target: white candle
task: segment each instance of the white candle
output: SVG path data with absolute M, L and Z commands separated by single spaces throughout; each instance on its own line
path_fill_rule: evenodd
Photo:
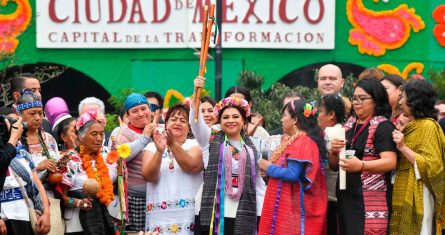
M 337 139 L 345 141 L 345 129 L 339 124 L 332 127 L 326 127 L 325 132 L 329 139 L 329 142 L 328 147 L 330 145 L 330 141 L 333 139 Z M 346 172 L 340 168 L 339 171 L 339 189 L 341 190 L 345 190 L 346 188 Z M 345 159 L 346 157 L 345 150 L 346 152 L 346 147 L 343 147 L 340 151 L 339 155 L 339 159 Z

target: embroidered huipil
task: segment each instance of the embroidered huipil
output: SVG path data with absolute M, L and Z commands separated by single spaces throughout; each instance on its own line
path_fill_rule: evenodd
M 83 168 L 82 160 L 78 153 L 73 150 L 71 150 L 66 153 L 70 155 L 70 159 L 66 165 L 66 171 L 62 172 L 63 176 L 62 184 L 63 184 L 69 187 L 69 191 L 83 190 L 83 184 L 88 178 L 87 174 Z M 79 216 L 80 208 L 70 208 L 66 207 L 64 213 L 66 233 L 79 232 L 83 232 L 82 227 L 80 223 Z M 117 177 L 117 163 L 109 164 L 106 160 L 107 155 L 102 152 L 102 156 L 108 168 L 109 175 L 112 182 L 115 182 Z M 95 161 L 91 161 L 91 165 L 95 168 Z
M 56 141 L 52 135 L 48 133 L 42 131 L 41 134 L 42 134 L 43 142 L 50 156 L 46 156 L 44 149 L 40 142 L 38 143 L 28 143 L 29 147 L 29 152 L 36 167 L 43 161 L 47 159 L 56 161 L 59 160 L 60 156 Z M 54 197 L 53 193 L 50 186 L 47 181 L 48 174 L 47 169 L 43 171 L 38 171 L 39 177 L 44 187 L 46 192 L 49 197 Z
M 59 151 L 57 145 L 57 143 L 53 136 L 48 133 L 44 132 L 42 132 L 42 137 L 46 147 L 50 155 L 51 156 L 46 156 L 44 152 L 44 150 L 41 144 L 39 143 L 28 143 L 29 147 L 29 151 L 34 162 L 36 166 L 41 162 L 47 159 L 59 160 L 60 156 Z
M 321 163 L 317 144 L 309 137 L 304 135 L 299 137 L 291 144 L 287 147 L 275 165 L 282 167 L 287 168 L 289 162 L 295 162 L 301 165 L 301 172 L 296 182 L 293 182 L 272 177 L 269 178 L 260 224 L 259 234 L 263 235 L 276 234 L 290 235 L 307 234 L 314 235 L 327 233 L 327 190 L 325 178 L 323 174 L 323 166 Z
M 193 174 L 185 173 L 179 166 L 174 158 L 171 158 L 166 150 L 163 154 L 160 169 L 160 173 L 158 181 L 154 183 L 147 183 L 146 225 L 145 228 L 146 231 L 158 231 L 162 234 L 193 234 L 194 229 L 195 211 L 195 196 L 202 181 L 202 175 L 199 173 Z M 196 146 L 199 146 L 196 140 L 187 139 L 182 148 L 187 151 Z M 156 150 L 154 143 L 150 143 L 144 150 L 154 153 Z M 168 168 L 172 160 L 175 167 L 172 169 Z
M 12 173 L 12 169 L 13 168 L 9 167 L 10 174 L 6 177 L 4 186 L 0 194 L 0 200 L 2 205 L 0 217 L 4 220 L 14 220 L 29 221 L 29 217 L 28 208 L 25 200 L 20 189 L 19 184 Z M 35 169 L 34 163 L 27 155 L 27 153 L 23 154 L 19 152 L 16 157 L 13 161 L 18 161 L 29 174 L 32 180 L 32 173 Z M 24 187 L 28 184 L 25 181 L 21 180 L 19 176 L 19 179 Z

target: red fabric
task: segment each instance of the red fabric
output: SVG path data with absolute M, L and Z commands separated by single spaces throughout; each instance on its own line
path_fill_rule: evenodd
M 299 161 L 306 162 L 301 175 L 301 179 L 305 177 L 311 182 L 303 183 L 302 186 L 307 189 L 304 193 L 304 233 L 312 235 L 323 234 L 327 234 L 327 188 L 325 178 L 320 160 L 318 148 L 315 142 L 309 136 L 301 136 L 288 146 L 278 161 L 277 165 L 287 167 L 286 159 L 291 158 Z M 282 181 L 271 177 L 269 180 L 265 197 L 260 223 L 259 234 L 264 235 L 274 234 L 297 235 L 302 234 L 301 217 L 302 212 L 300 203 L 301 203 L 300 191 L 301 187 L 299 182 L 292 183 L 287 181 Z M 272 227 L 274 210 L 280 181 L 282 182 L 282 188 L 278 207 L 274 233 L 272 233 Z
M 381 173 L 382 174 L 375 173 L 363 172 L 361 176 L 362 182 L 362 186 L 365 214 L 365 234 L 382 235 L 386 234 L 388 230 L 389 211 L 386 194 L 387 192 L 387 187 L 385 179 L 385 174 Z M 368 137 L 366 145 L 365 155 L 363 157 L 363 161 L 371 161 L 380 159 L 379 155 L 375 153 L 374 138 L 378 124 L 386 120 L 386 118 L 377 116 L 378 117 L 374 117 L 368 130 Z
M 130 129 L 134 131 L 139 134 L 142 134 L 143 133 L 143 129 L 138 128 L 134 126 L 129 123 L 128 124 L 129 129 Z

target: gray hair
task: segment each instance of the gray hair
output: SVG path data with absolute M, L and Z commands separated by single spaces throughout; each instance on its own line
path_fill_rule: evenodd
M 81 139 L 84 137 L 91 126 L 93 124 L 98 122 L 93 120 L 88 122 L 84 125 L 78 130 L 77 131 L 78 138 Z
M 41 97 L 32 93 L 30 94 L 25 94 L 21 95 L 19 99 L 18 100 L 16 105 L 38 101 L 41 101 Z M 21 114 L 23 111 L 23 110 L 18 112 Z M 43 107 L 42 108 L 43 110 Z
M 99 111 L 103 114 L 105 114 L 105 107 L 104 102 L 99 99 L 95 97 L 88 97 L 84 99 L 79 103 L 78 110 L 80 115 L 84 105 L 91 104 L 97 105 L 99 108 L 98 112 Z

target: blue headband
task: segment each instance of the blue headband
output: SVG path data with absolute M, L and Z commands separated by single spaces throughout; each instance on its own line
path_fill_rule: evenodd
M 21 111 L 32 108 L 37 107 L 43 107 L 43 105 L 41 101 L 35 101 L 31 102 L 25 103 L 18 105 L 17 105 L 16 109 L 17 111 Z
M 125 107 L 125 111 L 127 111 L 136 106 L 144 104 L 148 105 L 148 101 L 147 101 L 146 97 L 140 94 L 135 93 L 131 93 L 125 100 L 124 107 Z

